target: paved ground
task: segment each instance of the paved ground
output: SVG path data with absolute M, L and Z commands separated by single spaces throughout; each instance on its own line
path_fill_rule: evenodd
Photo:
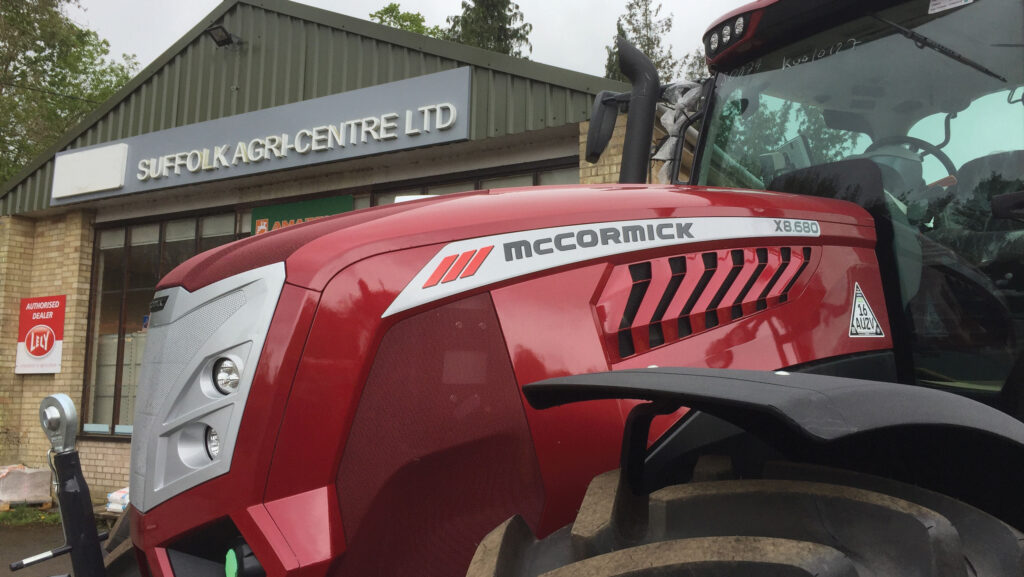
M 70 557 L 66 555 L 11 573 L 9 567 L 10 563 L 58 547 L 64 543 L 62 528 L 58 526 L 27 526 L 25 527 L 0 527 L 0 576 L 25 577 L 46 577 L 71 573 Z
M 14 572 L 9 571 L 10 563 L 56 548 L 64 543 L 62 528 L 58 526 L 0 527 L 0 577 L 47 577 L 70 574 L 72 569 L 69 553 Z M 116 564 L 117 570 L 109 577 L 138 577 L 139 573 L 134 561 L 134 555 L 130 553 L 128 557 Z

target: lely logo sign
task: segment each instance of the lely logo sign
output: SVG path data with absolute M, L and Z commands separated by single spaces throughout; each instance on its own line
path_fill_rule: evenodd
M 26 335 L 25 342 L 27 352 L 32 358 L 41 359 L 51 353 L 56 342 L 56 336 L 54 331 L 47 325 L 36 325 L 30 329 Z
M 19 337 L 16 354 L 15 373 L 20 374 L 59 373 L 61 369 L 62 345 L 66 304 L 66 295 L 39 297 L 21 299 L 19 322 Z
M 566 265 L 614 255 L 662 247 L 728 239 L 795 237 L 820 237 L 820 227 L 817 221 L 745 217 L 702 217 L 618 221 L 530 230 L 457 241 L 446 245 L 419 272 L 392 303 L 382 316 L 388 316 L 467 291 L 522 276 Z

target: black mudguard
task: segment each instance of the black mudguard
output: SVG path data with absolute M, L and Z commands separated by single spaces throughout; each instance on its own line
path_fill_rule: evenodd
M 1024 484 L 1024 423 L 981 403 L 946 392 L 907 385 L 796 373 L 664 367 L 598 373 L 555 378 L 526 385 L 523 391 L 532 406 L 541 409 L 578 401 L 602 399 L 640 399 L 654 402 L 648 413 L 664 413 L 684 406 L 709 414 L 750 433 L 789 459 L 846 468 L 892 478 L 948 494 L 978 507 L 1018 527 L 1024 527 L 1024 502 L 1019 493 Z M 622 463 L 627 464 L 628 430 Z

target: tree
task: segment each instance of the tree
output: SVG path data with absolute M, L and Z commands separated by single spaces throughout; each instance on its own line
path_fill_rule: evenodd
M 123 55 L 123 61 L 108 59 L 109 43 L 90 30 L 81 28 L 69 19 L 66 10 L 69 5 L 77 5 L 77 0 L 1 0 L 0 5 L 0 183 L 6 182 L 22 167 L 127 82 L 133 76 L 138 65 L 133 55 Z
M 679 70 L 681 79 L 695 82 L 706 78 L 709 74 L 707 69 L 706 60 L 703 48 L 699 47 L 689 53 L 684 55 L 679 62 Z
M 443 38 L 445 34 L 444 30 L 439 26 L 426 26 L 425 18 L 420 12 L 404 12 L 398 3 L 392 2 L 381 9 L 368 15 L 371 20 L 380 24 L 435 38 Z
M 529 41 L 532 25 L 527 23 L 517 4 L 508 0 L 462 0 L 462 14 L 447 17 L 448 28 L 444 31 L 446 39 L 461 43 L 518 57 L 523 56 L 522 49 L 526 48 L 528 52 L 533 50 Z
M 629 0 L 626 6 L 626 13 L 618 18 L 616 24 L 616 35 L 624 37 L 651 59 L 663 83 L 669 82 L 676 78 L 680 68 L 680 59 L 672 57 L 672 47 L 664 48 L 661 41 L 672 29 L 672 14 L 660 18 L 661 4 L 653 5 L 653 0 Z M 619 68 L 617 44 L 614 37 L 611 46 L 606 47 L 607 55 L 605 77 L 626 82 L 627 80 Z

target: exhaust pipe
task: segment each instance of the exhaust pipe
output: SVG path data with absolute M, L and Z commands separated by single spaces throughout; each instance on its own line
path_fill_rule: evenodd
M 620 70 L 630 81 L 632 85 L 619 179 L 620 183 L 646 183 L 657 102 L 660 94 L 660 83 L 657 71 L 649 58 L 625 39 L 619 36 L 617 43 Z

